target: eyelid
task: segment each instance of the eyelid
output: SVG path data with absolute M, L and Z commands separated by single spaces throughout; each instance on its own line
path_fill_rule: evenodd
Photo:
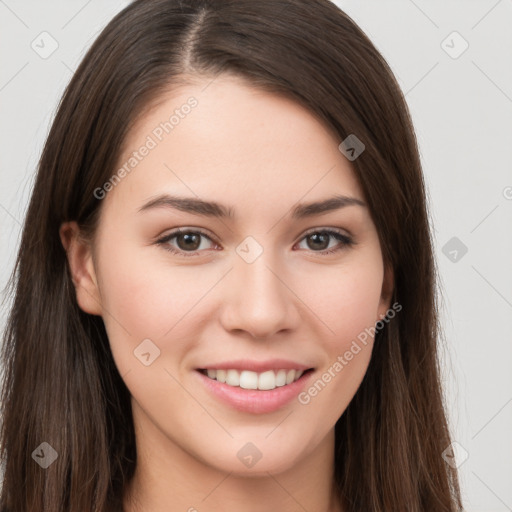
M 212 233 L 205 229 L 191 226 L 181 226 L 176 228 L 169 230 L 164 231 L 165 234 L 158 235 L 155 239 L 155 243 L 166 239 L 170 239 L 180 234 L 185 233 L 198 233 L 214 242 L 219 245 L 220 245 L 216 238 Z
M 342 230 L 341 228 L 329 227 L 316 227 L 309 229 L 302 234 L 300 240 L 301 240 L 305 237 L 311 234 L 321 232 L 334 232 L 338 234 L 342 235 L 348 238 L 353 239 L 353 236 L 346 230 Z
M 308 252 L 315 255 L 325 256 L 342 250 L 348 248 L 355 246 L 357 243 L 352 235 L 344 233 L 342 229 L 330 227 L 316 227 L 304 232 L 297 243 L 299 244 L 311 234 L 328 234 L 331 238 L 335 238 L 339 243 L 335 247 L 318 251 L 309 250 Z
M 163 240 L 168 240 L 173 238 L 181 234 L 189 234 L 187 233 L 199 234 L 219 245 L 220 245 L 216 238 L 207 231 L 201 228 L 189 227 L 180 227 L 174 229 L 163 235 L 159 235 L 156 239 L 156 243 L 157 243 Z

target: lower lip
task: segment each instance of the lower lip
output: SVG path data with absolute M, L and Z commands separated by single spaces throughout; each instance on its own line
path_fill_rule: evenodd
M 210 391 L 218 398 L 232 407 L 240 411 L 257 414 L 269 413 L 280 409 L 293 400 L 300 392 L 303 389 L 313 372 L 309 371 L 305 373 L 297 380 L 293 383 L 270 390 L 248 390 L 243 388 L 230 386 L 226 384 L 210 378 L 199 371 L 196 371 L 202 381 Z

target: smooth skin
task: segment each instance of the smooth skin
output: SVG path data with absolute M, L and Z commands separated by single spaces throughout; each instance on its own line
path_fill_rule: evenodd
M 199 102 L 103 199 L 99 226 L 91 244 L 83 240 L 75 222 L 63 223 L 61 230 L 81 310 L 103 318 L 117 368 L 131 392 L 138 458 L 136 473 L 125 500 L 126 512 L 223 511 L 253 512 L 342 511 L 332 492 L 334 463 L 334 428 L 361 383 L 370 361 L 373 339 L 306 405 L 296 399 L 275 412 L 260 414 L 241 412 L 213 397 L 195 370 L 211 363 L 240 359 L 264 360 L 282 357 L 314 368 L 310 386 L 348 350 L 356 337 L 383 317 L 390 306 L 393 276 L 384 266 L 377 232 L 367 206 L 351 205 L 303 219 L 292 219 L 291 212 L 297 205 L 344 195 L 366 202 L 349 160 L 337 149 L 341 141 L 312 113 L 288 98 L 256 89 L 236 76 L 222 75 L 172 90 L 137 122 L 126 139 L 119 167 L 144 143 L 157 126 L 192 96 Z M 143 205 L 163 194 L 213 201 L 233 210 L 233 218 L 208 217 L 163 206 L 139 210 Z M 248 236 L 256 240 L 263 252 L 250 264 L 236 250 Z M 147 367 L 133 353 L 148 338 L 161 352 Z M 261 452 L 261 459 L 250 469 L 236 455 L 249 441 Z M 204 231 L 208 237 L 197 235 L 195 246 L 181 236 L 157 243 L 176 228 Z M 356 242 L 347 246 L 332 236 L 321 239 L 310 234 L 328 229 L 338 231 Z M 320 251 L 340 249 L 327 255 Z

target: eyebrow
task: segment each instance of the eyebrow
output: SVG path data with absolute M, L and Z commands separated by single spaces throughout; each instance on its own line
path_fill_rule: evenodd
M 235 213 L 233 207 L 227 207 L 214 201 L 206 201 L 198 198 L 188 197 L 181 197 L 164 194 L 150 200 L 140 207 L 138 211 L 143 212 L 154 209 L 161 208 L 168 208 L 203 216 L 234 219 Z M 349 206 L 360 206 L 366 208 L 367 205 L 360 199 L 343 195 L 336 195 L 327 199 L 319 201 L 299 204 L 292 209 L 292 218 L 297 220 L 323 214 Z

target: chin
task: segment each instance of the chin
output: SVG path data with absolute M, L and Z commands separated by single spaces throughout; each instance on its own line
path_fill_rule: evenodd
M 277 439 L 273 441 L 264 438 L 268 435 L 268 430 L 258 438 L 252 436 L 253 441 L 244 440 L 244 441 L 230 439 L 228 442 L 219 443 L 219 450 L 212 454 L 202 450 L 204 463 L 220 471 L 243 477 L 268 477 L 268 473 L 275 474 L 283 473 L 295 466 L 301 457 L 302 449 L 308 443 L 298 441 L 294 444 L 283 445 L 282 441 Z

